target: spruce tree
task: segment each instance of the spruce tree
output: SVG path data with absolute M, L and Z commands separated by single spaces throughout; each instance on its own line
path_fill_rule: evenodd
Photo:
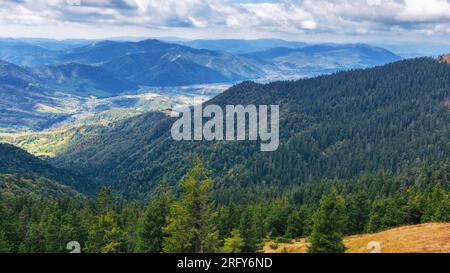
M 165 236 L 163 240 L 163 252 L 192 253 L 214 252 L 218 244 L 218 232 L 214 222 L 216 217 L 210 199 L 210 189 L 212 182 L 208 175 L 208 171 L 204 167 L 198 157 L 194 158 L 194 166 L 181 181 L 180 184 L 182 191 L 180 199 L 171 205 L 169 214 L 167 218 L 167 226 L 164 228 Z
M 113 204 L 111 191 L 108 187 L 103 187 L 97 196 L 96 205 L 97 215 L 94 219 L 94 222 L 89 229 L 86 245 L 87 251 L 97 253 L 99 252 L 104 253 L 116 253 L 121 252 L 125 249 L 124 236 L 124 232 L 118 224 L 117 222 L 117 218 L 113 209 Z
M 347 234 L 358 234 L 363 232 L 366 226 L 369 219 L 369 215 L 370 211 L 369 206 L 367 195 L 363 193 L 359 193 L 347 199 L 346 204 L 346 213 L 348 217 L 348 221 L 346 231 Z
M 244 245 L 244 241 L 240 234 L 239 230 L 234 228 L 231 232 L 231 236 L 227 238 L 224 239 L 224 245 L 222 249 L 222 252 L 227 253 L 239 253 L 241 252 Z
M 140 252 L 149 253 L 158 253 L 162 251 L 163 229 L 167 224 L 166 219 L 169 213 L 170 206 L 174 199 L 173 191 L 166 179 L 159 186 L 155 197 L 150 200 L 147 207 L 139 221 L 137 250 Z
M 7 253 L 11 251 L 11 247 L 7 239 L 6 232 L 4 230 L 0 229 L 0 253 Z
M 244 241 L 244 245 L 241 252 L 247 253 L 251 253 L 255 252 L 260 249 L 261 238 L 259 237 L 259 233 L 255 218 L 256 216 L 255 209 L 252 207 L 247 207 L 241 215 L 240 225 L 239 229 L 242 237 Z
M 424 212 L 422 216 L 422 222 L 443 222 L 450 221 L 450 201 L 448 192 L 444 191 L 439 183 L 432 188 L 427 189 L 425 196 L 425 205 Z
M 300 206 L 302 207 L 295 208 L 290 214 L 287 220 L 287 224 L 286 235 L 287 238 L 298 238 L 307 234 L 309 230 L 309 219 L 311 216 L 307 207 L 305 206 Z
M 336 190 L 334 188 L 329 194 L 322 198 L 319 209 L 316 213 L 314 221 L 313 229 L 310 240 L 311 245 L 308 249 L 308 252 L 313 253 L 340 253 L 345 252 L 346 248 L 343 243 L 343 234 L 346 222 L 344 199 L 338 195 Z
M 122 252 L 124 248 L 123 236 L 123 232 L 120 227 L 119 227 L 115 218 L 112 214 L 108 213 L 97 216 L 97 220 L 90 228 L 86 245 L 87 245 L 87 251 L 93 253 L 115 253 Z

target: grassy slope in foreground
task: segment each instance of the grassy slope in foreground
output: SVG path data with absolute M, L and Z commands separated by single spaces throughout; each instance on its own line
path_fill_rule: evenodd
M 375 241 L 380 243 L 382 253 L 450 253 L 450 223 L 426 223 L 428 224 L 413 225 L 405 226 L 391 229 L 377 233 L 349 236 L 344 239 L 344 243 L 348 248 L 347 252 L 354 253 L 368 253 L 367 246 L 369 242 Z M 296 253 L 306 253 L 308 245 L 304 239 L 290 243 L 279 243 L 277 249 L 273 249 L 269 246 L 275 243 L 269 242 L 264 245 L 264 253 L 279 253 L 283 252 Z

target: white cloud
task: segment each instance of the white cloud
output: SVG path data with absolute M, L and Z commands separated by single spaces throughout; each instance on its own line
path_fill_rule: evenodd
M 275 1 L 247 0 L 243 1 L 233 0 L 0 0 L 0 37 L 10 33 L 12 29 L 25 31 L 33 24 L 33 29 L 40 28 L 43 36 L 51 33 L 45 29 L 56 29 L 59 25 L 61 29 L 89 29 L 93 32 L 109 31 L 110 35 L 119 35 L 124 31 L 130 32 L 153 33 L 158 29 L 160 34 L 172 35 L 180 32 L 186 36 L 205 33 L 207 35 L 248 35 L 274 37 L 297 37 L 307 35 L 374 35 L 398 36 L 396 35 L 422 34 L 439 36 L 448 34 L 450 27 L 450 0 L 287 0 Z M 112 29 L 117 30 L 113 34 Z

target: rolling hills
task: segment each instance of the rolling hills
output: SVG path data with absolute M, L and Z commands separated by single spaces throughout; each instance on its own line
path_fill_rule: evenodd
M 130 92 L 136 91 L 139 89 L 137 85 L 131 82 L 119 78 L 109 71 L 99 67 L 84 65 L 76 63 L 69 63 L 55 66 L 45 66 L 32 69 L 32 73 L 38 80 L 41 85 L 49 89 L 61 92 L 75 95 L 85 97 L 93 96 L 102 98 L 103 97 L 111 97 L 127 91 Z
M 285 73 L 290 73 L 296 75 L 304 75 L 311 76 L 325 74 L 342 70 L 366 68 L 393 62 L 400 60 L 401 58 L 393 53 L 382 48 L 361 44 L 346 44 L 342 45 L 324 44 L 322 45 L 310 45 L 299 48 L 276 47 L 261 51 L 252 52 L 245 55 L 246 56 L 272 65 Z
M 138 86 L 127 81 L 119 79 L 110 72 L 98 67 L 88 66 L 77 64 L 71 64 L 33 68 L 22 67 L 8 62 L 0 61 L 0 111 L 2 118 L 0 122 L 0 131 L 5 132 L 30 131 L 39 131 L 45 129 L 78 113 L 82 107 L 84 101 L 91 96 L 102 97 L 110 97 L 126 91 L 136 91 Z
M 239 39 L 218 39 L 214 40 L 200 39 L 195 40 L 187 41 L 177 41 L 175 42 L 183 45 L 199 49 L 206 49 L 216 51 L 223 51 L 235 54 L 245 54 L 253 52 L 268 50 L 268 49 L 280 47 L 293 48 L 301 48 L 307 45 L 307 43 L 291 41 L 287 41 L 279 39 L 251 39 L 247 40 Z
M 261 185 L 276 185 L 280 186 L 297 185 L 317 179 L 334 178 L 351 178 L 364 173 L 382 170 L 397 173 L 421 163 L 430 163 L 448 160 L 450 153 L 449 139 L 450 133 L 450 111 L 446 105 L 449 95 L 450 67 L 433 59 L 424 58 L 402 61 L 376 68 L 344 72 L 309 79 L 261 84 L 247 82 L 234 86 L 206 103 L 219 105 L 234 104 L 280 104 L 280 148 L 274 153 L 260 153 L 258 142 L 244 141 L 224 142 L 190 141 L 175 142 L 170 136 L 170 127 L 174 120 L 160 113 L 149 113 L 117 123 L 101 133 L 79 141 L 52 161 L 59 166 L 81 170 L 90 178 L 110 185 L 129 198 L 142 198 L 164 176 L 174 183 L 184 174 L 194 154 L 199 154 L 212 170 L 218 187 Z
M 197 48 L 151 39 L 136 42 L 126 41 L 60 41 L 32 39 L 0 39 L 0 91 L 3 96 L 0 100 L 0 110 L 5 116 L 0 122 L 0 132 L 42 131 L 69 119 L 83 111 L 83 105 L 90 97 L 107 98 L 128 94 L 136 94 L 150 87 L 181 87 L 199 84 L 224 83 L 234 83 L 246 80 L 256 80 L 260 82 L 267 82 L 277 79 L 294 79 L 342 70 L 369 67 L 398 60 L 399 57 L 385 50 L 360 44 L 356 45 L 307 45 L 297 42 L 288 42 L 281 40 L 260 40 L 255 41 L 233 40 L 201 41 L 193 42 L 212 46 L 215 50 Z M 239 54 L 230 50 L 226 51 L 218 49 L 230 43 L 247 53 Z M 249 52 L 249 50 L 265 50 Z
M 52 91 L 39 85 L 39 81 L 33 73 L 29 69 L 5 62 L 0 62 L 0 112 L 2 116 L 0 120 L 0 131 L 11 132 L 21 130 L 41 130 L 60 120 L 65 118 L 75 111 L 76 107 L 76 99 L 70 96 Z
M 245 58 L 227 53 L 195 49 L 185 46 L 163 42 L 158 40 L 151 39 L 135 42 L 103 41 L 65 51 L 58 52 L 58 63 L 78 63 L 88 65 L 100 66 L 114 73 L 122 78 L 141 85 L 154 86 L 174 86 L 216 82 L 232 82 L 244 79 L 257 78 L 265 73 L 259 68 L 257 63 Z
M 228 53 L 205 50 L 200 50 L 174 44 L 169 44 L 154 40 L 147 40 L 131 44 L 139 49 L 137 50 L 131 49 L 121 56 L 104 62 L 101 66 L 125 78 L 142 85 L 153 86 L 172 86 L 219 82 L 233 82 L 241 80 L 257 78 L 263 75 L 264 71 L 259 66 L 259 64 L 243 57 L 233 55 Z M 116 44 L 109 43 L 103 51 L 109 51 L 116 52 L 109 48 L 116 48 Z M 91 49 L 89 52 L 97 49 Z

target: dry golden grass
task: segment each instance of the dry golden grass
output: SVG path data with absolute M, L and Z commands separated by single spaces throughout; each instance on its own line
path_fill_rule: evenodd
M 439 57 L 439 61 L 449 63 L 450 65 L 450 54 L 445 54 L 447 55 L 443 55 Z
M 344 243 L 348 248 L 347 252 L 352 253 L 367 253 L 371 251 L 366 248 L 368 243 L 374 241 L 380 243 L 382 253 L 450 253 L 450 223 L 429 223 L 427 224 L 413 225 L 396 228 L 377 233 L 349 236 L 344 239 Z M 296 253 L 306 253 L 308 244 L 304 238 L 290 243 L 279 243 L 277 249 L 273 250 L 270 246 L 273 242 L 266 243 L 264 247 L 264 252 L 269 253 L 279 253 L 283 252 Z

